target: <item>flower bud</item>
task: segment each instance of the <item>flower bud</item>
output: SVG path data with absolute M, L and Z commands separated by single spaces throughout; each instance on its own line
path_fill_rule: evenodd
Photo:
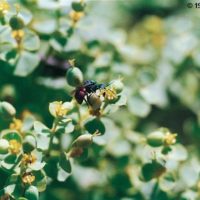
M 89 134 L 86 134 L 79 136 L 73 143 L 72 145 L 78 147 L 85 148 L 92 144 L 93 140 L 93 135 Z
M 100 108 L 102 104 L 102 102 L 100 98 L 97 94 L 93 93 L 88 97 L 88 103 L 89 103 L 93 110 L 97 110 L 100 109 Z
M 4 117 L 2 118 L 7 119 L 9 120 L 15 116 L 16 112 L 15 108 L 9 103 L 4 101 L 5 102 L 0 102 L 0 117 Z
M 12 16 L 10 19 L 9 23 L 10 27 L 14 30 L 19 30 L 24 28 L 24 21 L 19 17 L 15 15 L 16 16 Z
M 12 100 L 16 95 L 16 91 L 13 85 L 9 84 L 5 84 L 7 85 L 4 85 L 1 91 L 0 97 L 5 100 L 11 100 L 12 102 Z
M 76 67 L 72 67 L 70 68 L 69 68 L 66 74 L 67 83 L 71 86 L 76 87 L 82 84 L 83 80 L 83 75 L 80 69 Z
M 154 147 L 158 147 L 163 145 L 164 143 L 164 137 L 165 137 L 163 133 L 160 131 L 156 131 L 152 133 L 147 136 L 147 142 L 150 146 Z
M 33 151 L 36 147 L 36 142 L 35 137 L 31 135 L 26 135 L 28 136 L 25 136 L 23 143 L 23 148 L 24 152 L 28 153 L 29 152 Z
M 25 197 L 29 200 L 38 200 L 39 199 L 39 195 L 38 190 L 36 187 L 31 185 L 32 186 L 29 186 L 27 190 L 25 192 Z
M 5 139 L 0 139 L 0 154 L 7 154 L 8 152 L 9 146 L 9 142 Z
M 69 155 L 69 157 L 75 158 L 76 157 L 80 157 L 83 153 L 83 151 L 84 153 L 83 148 L 77 147 L 73 147 L 70 151 L 68 155 Z
M 85 4 L 81 2 L 73 2 L 72 5 L 73 10 L 77 12 L 83 12 L 85 7 Z
M 112 86 L 115 90 L 117 94 L 121 93 L 124 87 L 124 85 L 122 81 L 120 80 L 122 79 L 117 79 L 119 80 L 114 80 L 112 84 Z

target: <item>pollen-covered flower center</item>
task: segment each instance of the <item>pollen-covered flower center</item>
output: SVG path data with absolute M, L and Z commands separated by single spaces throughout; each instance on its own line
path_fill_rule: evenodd
M 34 182 L 35 178 L 35 176 L 30 172 L 25 172 L 22 177 L 22 179 L 23 183 L 30 184 L 33 182 Z
M 84 12 L 71 11 L 70 13 L 70 17 L 75 23 L 79 21 L 84 15 Z
M 176 142 L 176 140 L 177 134 L 175 134 L 167 133 L 164 140 L 165 145 L 169 146 L 175 144 Z
M 12 123 L 11 122 L 9 127 L 12 131 L 13 130 L 21 131 L 22 127 L 22 121 L 19 119 L 14 119 Z
M 105 89 L 101 89 L 100 94 L 107 100 L 112 100 L 117 98 L 117 94 L 114 88 L 103 88 Z
M 36 161 L 36 157 L 32 154 L 23 154 L 22 163 L 26 165 L 31 164 L 32 164 Z
M 13 139 L 9 141 L 9 149 L 12 155 L 13 154 L 18 154 L 19 153 L 21 149 L 21 145 L 17 140 Z
M 18 44 L 21 43 L 22 39 L 23 39 L 25 34 L 23 30 L 19 29 L 21 30 L 13 30 L 12 32 L 12 36 L 16 41 Z
M 1 13 L 4 14 L 10 9 L 10 5 L 6 2 L 8 1 L 4 1 L 0 2 L 0 15 Z
M 62 103 L 63 102 L 57 102 L 55 108 L 56 117 L 57 116 L 62 116 L 66 115 L 68 110 L 66 110 L 68 109 L 64 107 Z

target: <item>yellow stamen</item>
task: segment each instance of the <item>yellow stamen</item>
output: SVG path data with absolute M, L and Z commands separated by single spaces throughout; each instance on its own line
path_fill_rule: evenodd
M 32 173 L 28 172 L 30 173 L 24 173 L 22 177 L 23 184 L 24 183 L 32 184 L 30 183 L 34 182 L 35 178 L 35 177 Z
M 24 163 L 25 165 L 34 163 L 36 160 L 36 159 L 35 155 L 29 154 L 23 154 L 22 161 L 23 165 Z
M 2 0 L 4 1 L 0 2 L 0 14 L 3 13 L 1 14 L 6 14 L 7 12 L 10 8 L 10 5 L 6 2 L 8 1 Z
M 34 115 L 28 110 L 26 108 L 22 113 L 22 119 L 25 119 L 26 117 L 30 117 Z
M 73 107 L 73 103 L 68 102 L 64 102 L 64 103 L 61 101 L 55 101 L 49 104 L 49 111 L 53 117 L 54 116 L 55 118 L 60 117 L 64 117 Z
M 9 141 L 9 149 L 12 155 L 13 154 L 18 154 L 19 153 L 21 149 L 21 145 L 17 140 L 13 139 Z
M 103 95 L 105 99 L 110 100 L 116 99 L 117 98 L 117 94 L 114 88 L 109 89 L 111 88 L 104 88 L 106 89 L 102 89 L 100 92 L 100 95 Z
M 12 31 L 12 36 L 16 41 L 19 45 L 20 44 L 23 38 L 25 33 L 24 32 L 23 30 L 16 30 Z
M 14 5 L 17 13 L 19 13 L 20 9 L 20 5 L 18 4 L 16 4 Z
M 58 102 L 56 102 L 56 104 L 55 111 L 57 117 L 58 115 L 58 117 L 66 115 L 68 110 L 67 109 L 63 107 L 62 101 Z
M 165 145 L 169 146 L 175 144 L 176 142 L 176 140 L 177 134 L 167 133 L 164 140 Z
M 84 13 L 82 12 L 71 11 L 69 15 L 71 19 L 74 23 L 78 22 L 84 15 Z
M 19 119 L 14 119 L 12 123 L 11 122 L 9 128 L 12 130 L 16 130 L 20 132 L 22 128 L 22 124 L 23 125 L 21 120 Z
M 75 65 L 75 59 L 72 59 L 68 60 L 68 61 L 70 65 L 70 66 L 74 67 Z

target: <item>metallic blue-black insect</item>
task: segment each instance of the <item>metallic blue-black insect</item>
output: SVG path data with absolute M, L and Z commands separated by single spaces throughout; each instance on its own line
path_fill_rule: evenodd
M 84 81 L 83 85 L 80 86 L 76 88 L 74 98 L 75 96 L 76 101 L 81 105 L 84 100 L 88 105 L 88 98 L 91 94 L 96 92 L 97 90 L 106 88 L 109 85 L 105 84 L 98 84 L 96 81 L 92 80 L 87 80 L 85 81 Z

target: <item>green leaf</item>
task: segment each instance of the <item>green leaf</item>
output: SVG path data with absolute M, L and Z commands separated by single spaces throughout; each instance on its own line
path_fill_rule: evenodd
M 59 164 L 62 169 L 68 173 L 71 173 L 71 164 L 69 159 L 66 153 L 64 152 L 62 152 L 60 157 Z
M 35 182 L 34 180 L 33 185 L 35 185 L 38 189 L 39 192 L 43 192 L 46 188 L 47 184 L 47 180 L 45 172 L 42 170 L 38 171 L 36 171 L 33 173 L 35 177 Z
M 11 195 L 13 192 L 16 186 L 17 185 L 13 184 L 7 186 L 1 190 L 0 191 L 0 197 L 6 194 L 7 194 Z
M 5 163 L 11 164 L 15 164 L 17 157 L 16 155 L 8 155 L 4 160 Z
M 37 182 L 42 180 L 47 177 L 46 176 L 46 175 L 44 171 L 42 170 L 38 171 L 35 171 L 34 174 L 35 178 L 35 182 Z
M 14 71 L 14 75 L 21 76 L 26 76 L 30 74 L 38 65 L 40 60 L 38 55 L 34 53 L 31 53 L 26 51 L 22 51 L 19 58 L 18 63 L 17 61 L 16 67 Z
M 10 61 L 8 60 L 15 59 L 17 56 L 17 49 L 12 49 L 9 51 L 7 51 L 6 56 L 6 60 L 7 60 Z
M 152 163 L 147 163 L 143 165 L 141 171 L 143 180 L 146 181 L 150 181 L 151 179 L 160 177 L 160 175 L 162 175 L 166 170 L 166 169 L 163 165 L 158 162 L 154 160 L 153 159 Z
M 24 137 L 23 144 L 23 148 L 24 152 L 29 152 L 33 151 L 36 147 L 37 143 L 36 145 L 36 139 L 32 134 L 28 134 Z
M 1 163 L 1 167 L 6 170 L 12 170 L 16 165 L 17 167 L 17 165 L 21 159 L 21 156 L 12 155 L 8 155 Z
M 89 133 L 93 134 L 97 131 L 98 131 L 102 134 L 106 133 L 105 132 L 105 127 L 103 123 L 100 119 L 96 118 L 92 118 L 94 119 L 91 119 L 87 121 L 86 121 L 85 125 L 84 125 L 86 129 Z
M 45 178 L 40 181 L 39 180 L 36 184 L 36 188 L 37 187 L 39 192 L 42 192 L 46 190 L 47 185 L 47 181 L 46 176 Z
M 50 158 L 45 166 L 45 168 L 44 168 L 46 173 L 48 177 L 55 179 L 56 179 L 58 172 L 58 166 L 59 158 L 55 157 L 50 157 Z
M 25 192 L 25 197 L 29 200 L 38 200 L 39 198 L 39 193 L 37 187 L 33 186 L 29 186 Z
M 4 133 L 3 131 L 2 138 L 7 140 L 9 141 L 12 140 L 15 140 L 19 142 L 20 144 L 22 141 L 22 139 L 20 134 L 16 131 L 6 130 Z
M 16 174 L 12 174 L 8 179 L 6 182 L 6 185 L 16 184 L 17 180 L 18 182 L 20 178 L 21 179 L 20 175 Z
M 22 187 L 21 183 L 21 179 L 19 182 L 19 180 L 14 184 L 16 185 L 13 192 L 12 192 L 11 196 L 15 199 L 16 199 L 21 196 Z

